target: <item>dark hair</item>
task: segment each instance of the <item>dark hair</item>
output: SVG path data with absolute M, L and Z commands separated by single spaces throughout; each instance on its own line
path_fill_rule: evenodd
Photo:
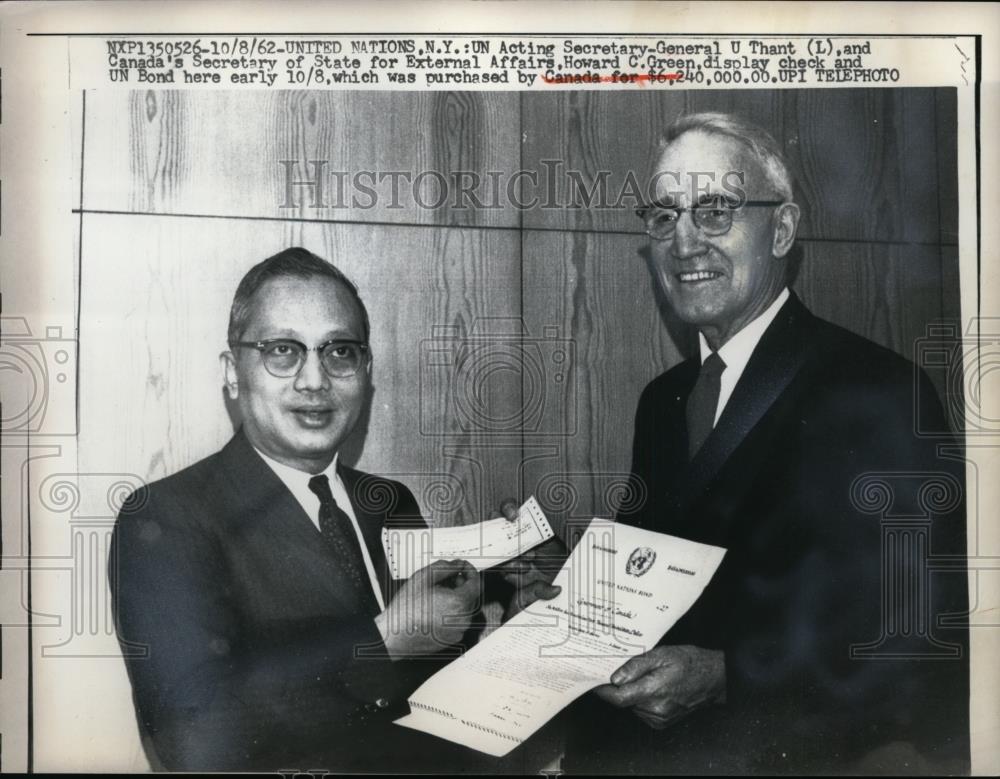
M 334 265 L 301 247 L 290 247 L 262 261 L 250 269 L 241 280 L 235 293 L 230 313 L 227 338 L 231 348 L 240 340 L 247 324 L 254 295 L 267 281 L 277 278 L 290 277 L 306 279 L 317 277 L 333 279 L 343 285 L 355 300 L 361 312 L 365 342 L 369 340 L 370 328 L 368 313 L 355 284 Z

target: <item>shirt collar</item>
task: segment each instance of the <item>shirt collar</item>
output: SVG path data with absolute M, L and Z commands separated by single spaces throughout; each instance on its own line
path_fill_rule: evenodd
M 727 367 L 735 369 L 734 373 L 741 374 L 763 334 L 774 319 L 783 305 L 791 296 L 786 286 L 765 311 L 745 326 L 724 344 L 717 352 Z M 711 354 L 712 350 L 703 334 L 699 332 L 700 359 L 702 363 Z
M 310 474 L 279 462 L 268 456 L 255 447 L 253 448 L 270 467 L 286 486 L 299 485 L 307 485 L 312 476 L 321 474 Z M 321 473 L 326 475 L 331 482 L 336 478 L 336 470 L 340 453 L 337 452 L 328 467 Z

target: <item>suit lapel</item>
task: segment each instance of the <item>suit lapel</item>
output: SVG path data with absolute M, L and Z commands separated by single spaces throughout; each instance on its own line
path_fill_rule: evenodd
M 318 531 L 299 503 L 275 473 L 256 452 L 241 428 L 223 451 L 223 465 L 230 489 L 229 499 L 239 523 L 248 527 L 253 527 L 262 522 L 275 532 L 280 532 L 313 545 L 319 537 Z
M 257 536 L 277 550 L 294 549 L 295 570 L 289 570 L 289 575 L 315 575 L 328 596 L 336 600 L 346 613 L 360 613 L 368 608 L 351 595 L 353 589 L 333 551 L 324 541 L 319 531 L 293 494 L 254 449 L 241 428 L 222 452 L 222 469 L 226 479 L 226 509 L 232 518 L 234 530 L 248 537 Z
M 714 429 L 691 463 L 684 480 L 683 503 L 696 499 L 710 483 L 760 420 L 787 388 L 807 358 L 813 318 L 793 293 L 766 331 L 755 349 Z M 681 419 L 686 399 L 681 405 Z M 684 444 L 686 452 L 686 434 Z

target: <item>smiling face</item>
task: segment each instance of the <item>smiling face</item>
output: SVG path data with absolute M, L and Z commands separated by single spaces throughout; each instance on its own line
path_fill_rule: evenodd
M 793 243 L 799 209 L 790 202 L 779 207 L 748 207 L 737 210 L 729 231 L 721 235 L 708 236 L 694 224 L 690 211 L 682 212 L 672 236 L 665 240 L 651 239 L 650 253 L 654 274 L 679 318 L 697 327 L 715 350 L 767 309 L 786 284 L 786 263 L 783 258 Z M 757 163 L 743 145 L 729 137 L 693 130 L 683 134 L 663 150 L 656 167 L 657 200 L 670 201 L 685 209 L 707 195 L 732 197 L 734 172 L 739 173 L 747 201 L 781 200 Z
M 245 433 L 255 447 L 277 461 L 308 473 L 318 473 L 325 469 L 359 420 L 370 389 L 370 360 L 352 377 L 331 379 L 324 370 L 315 351 L 308 352 L 306 361 L 296 376 L 278 379 L 268 373 L 257 349 L 237 346 L 235 351 L 222 354 L 226 385 L 241 411 Z M 247 342 L 283 338 L 295 339 L 311 348 L 333 339 L 364 341 L 364 332 L 360 308 L 348 290 L 334 279 L 316 276 L 311 278 L 281 277 L 269 280 L 253 295 L 251 312 L 240 340 Z

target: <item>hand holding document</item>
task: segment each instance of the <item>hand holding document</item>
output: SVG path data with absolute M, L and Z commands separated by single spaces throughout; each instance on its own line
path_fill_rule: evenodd
M 553 583 L 563 589 L 553 600 L 536 601 L 464 655 L 430 678 L 409 697 L 411 713 L 396 722 L 496 756 L 503 756 L 529 737 L 564 707 L 590 689 L 609 682 L 611 674 L 631 657 L 649 651 L 700 596 L 726 553 L 723 549 L 595 518 L 582 537 Z
M 382 538 L 390 571 L 394 579 L 407 579 L 418 570 L 438 560 L 466 560 L 480 571 L 511 560 L 553 537 L 554 533 L 535 498 L 531 496 L 519 509 L 517 519 L 512 521 L 502 517 L 472 525 L 438 528 L 405 528 L 383 529 Z

